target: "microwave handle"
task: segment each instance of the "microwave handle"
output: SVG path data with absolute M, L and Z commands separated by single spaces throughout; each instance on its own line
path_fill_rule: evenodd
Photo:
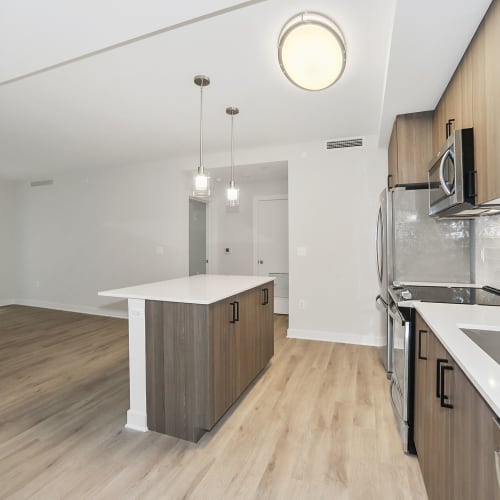
M 453 153 L 451 149 L 447 149 L 447 150 L 443 155 L 440 163 L 439 170 L 439 178 L 441 186 L 441 187 L 448 197 L 452 195 L 452 190 L 450 190 L 444 178 L 444 168 L 446 160 L 449 157 L 452 161 L 454 164 L 454 157 Z

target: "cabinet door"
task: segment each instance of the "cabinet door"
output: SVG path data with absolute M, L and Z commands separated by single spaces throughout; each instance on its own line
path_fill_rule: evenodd
M 210 348 L 210 355 L 211 379 L 210 383 L 211 397 L 211 416 L 210 427 L 214 425 L 233 403 L 237 397 L 236 382 L 236 361 L 235 352 L 236 340 L 231 325 L 233 306 L 231 306 L 231 298 L 214 303 L 210 307 L 209 319 L 210 325 L 209 329 L 211 337 Z
M 259 327 L 258 326 L 260 350 L 259 370 L 264 368 L 272 357 L 274 353 L 274 319 L 273 315 L 274 305 L 274 283 L 272 282 L 266 284 L 260 289 L 261 299 L 258 306 L 258 315 Z
M 473 72 L 473 111 L 475 154 L 475 166 L 477 173 L 478 184 L 477 188 L 478 204 L 500 198 L 500 170 L 498 166 L 500 162 L 500 66 L 498 62 L 500 55 L 500 1 L 493 1 L 471 44 Z
M 429 407 L 430 413 L 426 414 L 425 441 L 424 445 L 425 457 L 425 468 L 423 472 L 428 495 L 430 499 L 452 499 L 451 462 L 452 458 L 451 451 L 451 428 L 452 410 L 441 406 L 441 401 L 439 396 L 441 392 L 441 366 L 454 367 L 452 359 L 429 329 L 429 369 L 426 374 L 426 390 L 431 399 Z M 448 397 L 448 402 L 453 401 L 453 372 L 444 372 L 445 381 L 444 390 Z
M 453 499 L 458 500 L 467 500 L 473 498 L 479 500 L 500 499 L 500 492 L 495 465 L 495 454 L 500 448 L 500 436 L 495 415 L 476 390 L 459 367 L 455 367 L 454 377 L 455 393 L 453 415 L 453 478 L 454 492 Z
M 397 132 L 397 118 L 393 125 L 390 140 L 388 151 L 388 188 L 392 188 L 399 183 L 398 176 L 398 155 Z
M 433 111 L 428 112 L 414 113 L 398 116 L 396 121 L 397 127 L 397 184 L 428 183 L 428 166 L 432 156 L 432 119 Z
M 241 394 L 255 377 L 260 370 L 258 366 L 258 325 L 257 316 L 259 301 L 259 288 L 240 294 L 235 297 L 237 303 L 238 319 L 232 326 L 236 341 L 236 348 L 237 368 L 236 379 L 237 395 Z
M 446 95 L 443 95 L 438 103 L 434 112 L 433 123 L 433 151 L 435 155 L 443 145 L 446 139 L 446 120 L 445 99 Z
M 452 466 L 452 410 L 441 406 L 440 394 L 443 388 L 448 398 L 444 402 L 454 404 L 455 397 L 454 376 L 454 365 L 453 361 L 423 319 L 417 313 L 415 327 L 416 334 L 415 343 L 415 377 L 414 406 L 414 438 L 419 462 L 429 499 L 452 499 L 452 482 L 451 478 Z M 444 376 L 444 387 L 441 387 L 441 366 L 449 367 Z
M 456 129 L 468 128 L 473 127 L 472 102 L 473 101 L 472 88 L 472 57 L 471 52 L 469 49 L 464 55 L 449 83 L 438 104 L 434 113 L 433 124 L 433 152 L 436 153 L 444 145 L 446 138 L 447 121 L 451 121 L 450 126 L 450 132 Z

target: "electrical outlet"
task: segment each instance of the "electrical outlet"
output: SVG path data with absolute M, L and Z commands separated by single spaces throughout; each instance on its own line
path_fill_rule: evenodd
M 300 310 L 304 310 L 305 308 L 305 300 L 301 299 L 298 302 L 298 306 Z

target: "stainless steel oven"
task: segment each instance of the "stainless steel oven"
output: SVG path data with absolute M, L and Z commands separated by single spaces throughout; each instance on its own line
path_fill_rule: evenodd
M 414 419 L 414 368 L 415 346 L 415 315 L 414 302 L 417 301 L 458 304 L 476 304 L 496 306 L 500 306 L 500 290 L 487 286 L 480 288 L 472 286 L 468 287 L 460 286 L 389 286 L 389 321 L 393 337 L 392 347 L 393 369 L 391 377 L 390 390 L 391 401 L 397 424 L 403 443 L 403 448 L 406 453 L 416 453 L 413 439 Z
M 412 310 L 409 308 L 399 308 L 395 302 L 391 299 L 389 307 L 389 321 L 392 332 L 392 360 L 393 368 L 390 386 L 390 392 L 391 400 L 399 431 L 403 444 L 403 448 L 406 453 L 413 453 L 413 440 L 410 434 L 412 410 L 410 406 L 414 397 L 409 393 L 412 389 L 410 382 L 410 367 L 412 363 L 412 322 L 411 324 Z

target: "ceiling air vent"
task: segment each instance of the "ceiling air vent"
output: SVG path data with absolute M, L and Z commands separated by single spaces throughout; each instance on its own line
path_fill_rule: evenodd
M 30 182 L 30 186 L 32 187 L 36 187 L 52 185 L 55 182 L 51 179 L 47 180 L 34 181 Z
M 354 147 L 358 147 L 363 146 L 363 139 L 361 138 L 357 138 L 353 139 L 348 139 L 328 141 L 326 144 L 326 148 L 329 149 L 347 148 Z

